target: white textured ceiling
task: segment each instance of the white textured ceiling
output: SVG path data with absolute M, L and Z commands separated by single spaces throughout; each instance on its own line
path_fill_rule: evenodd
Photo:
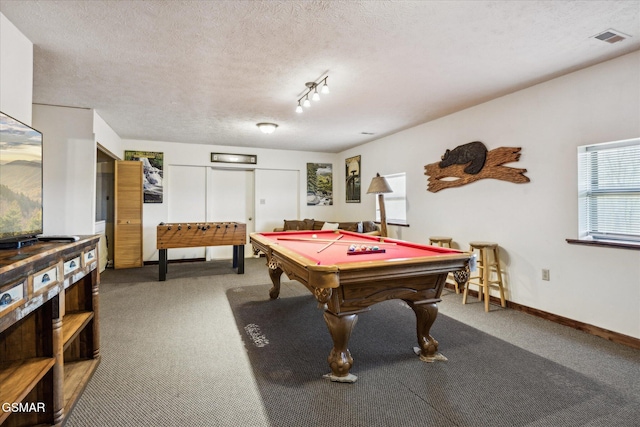
M 94 108 L 121 138 L 313 151 L 338 152 L 567 73 L 640 49 L 640 1 L 187 1 L 0 1 L 0 10 L 34 45 L 34 103 Z M 306 83 L 327 75 L 331 93 L 300 115 L 294 111 Z M 611 45 L 591 37 L 611 27 L 632 37 Z M 274 122 L 280 126 L 274 134 L 264 135 L 255 127 L 257 122 Z

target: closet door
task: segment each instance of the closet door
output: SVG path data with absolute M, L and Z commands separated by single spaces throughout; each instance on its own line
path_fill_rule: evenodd
M 114 177 L 115 184 L 114 221 L 114 269 L 143 267 L 142 242 L 142 219 L 143 197 L 143 163 L 139 161 L 116 161 Z
M 214 222 L 238 222 L 246 224 L 247 239 L 248 243 L 250 233 L 254 231 L 253 223 L 254 211 L 253 201 L 254 197 L 254 170 L 234 170 L 209 168 L 207 178 L 207 221 Z M 207 248 L 206 260 L 232 258 L 232 248 L 228 246 L 213 246 Z M 244 254 L 248 256 L 252 253 L 250 245 L 246 245 Z
M 166 222 L 185 224 L 205 223 L 206 219 L 206 167 L 195 166 L 169 165 L 166 182 L 168 187 L 167 191 L 168 197 L 168 217 Z M 194 247 L 192 248 L 177 248 L 168 250 L 168 256 L 169 260 L 190 259 L 200 259 L 205 257 L 205 247 Z

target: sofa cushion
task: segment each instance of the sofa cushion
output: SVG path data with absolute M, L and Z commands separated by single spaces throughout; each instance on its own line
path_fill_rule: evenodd
M 300 220 L 285 220 L 283 229 L 284 231 L 297 230 L 305 230 L 305 222 Z
M 343 229 L 341 230 L 356 232 L 358 231 L 358 222 L 340 222 L 338 228 Z
M 373 221 L 353 222 L 346 222 L 334 223 L 319 221 L 312 219 L 306 219 L 302 220 L 285 220 L 283 229 L 274 229 L 274 231 L 318 230 L 328 229 L 330 230 L 339 229 L 361 233 L 368 233 L 379 232 L 379 228 Z M 326 228 L 324 224 L 328 224 Z
M 363 224 L 363 232 L 366 233 L 376 231 L 378 231 L 378 226 L 372 221 L 363 221 L 362 226 Z

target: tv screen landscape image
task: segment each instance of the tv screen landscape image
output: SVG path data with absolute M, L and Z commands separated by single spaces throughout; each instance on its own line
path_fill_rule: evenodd
M 31 238 L 42 233 L 42 144 L 43 140 L 42 133 L 0 111 L 0 243 L 9 243 L 16 242 L 19 248 L 21 240 Z

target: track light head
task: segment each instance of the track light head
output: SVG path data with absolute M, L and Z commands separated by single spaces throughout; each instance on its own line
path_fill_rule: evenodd
M 321 91 L 322 94 L 326 94 L 330 93 L 330 91 L 326 80 L 327 80 L 326 76 L 324 80 L 324 85 L 322 86 Z

